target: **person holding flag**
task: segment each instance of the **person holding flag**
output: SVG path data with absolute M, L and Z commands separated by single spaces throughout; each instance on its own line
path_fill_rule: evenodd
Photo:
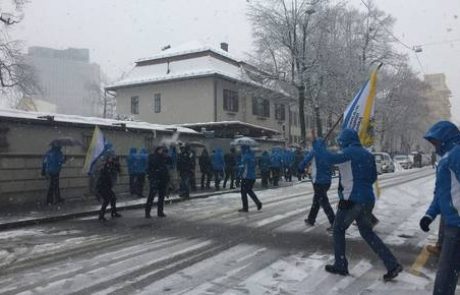
M 339 182 L 339 204 L 333 227 L 333 234 L 335 258 L 334 264 L 326 265 L 325 270 L 333 274 L 348 275 L 348 262 L 345 255 L 345 232 L 355 220 L 361 236 L 380 258 L 387 269 L 387 273 L 383 277 L 384 281 L 389 281 L 395 278 L 403 269 L 395 257 L 373 230 L 372 213 L 375 203 L 375 197 L 372 185 L 377 181 L 377 173 L 374 155 L 363 147 L 373 145 L 373 118 L 377 79 L 377 72 L 381 64 L 372 73 L 370 78 L 360 90 L 346 110 L 343 116 L 344 121 L 342 126 L 342 130 L 337 140 L 341 149 L 341 153 L 335 154 L 328 152 L 321 138 L 313 146 L 314 153 L 328 160 L 331 165 L 338 164 L 340 173 Z

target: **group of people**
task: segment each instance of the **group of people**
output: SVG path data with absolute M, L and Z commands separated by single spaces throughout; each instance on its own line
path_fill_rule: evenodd
M 350 129 L 343 129 L 337 139 L 341 152 L 331 153 L 322 139 L 315 140 L 312 150 L 306 155 L 294 151 L 290 154 L 280 149 L 274 149 L 271 154 L 264 150 L 258 161 L 250 146 L 241 146 L 240 153 L 233 147 L 227 155 L 219 149 L 213 150 L 210 156 L 205 148 L 199 158 L 202 188 L 209 188 L 211 178 L 215 179 L 217 190 L 222 177 L 224 177 L 224 188 L 229 179 L 231 189 L 240 181 L 242 207 L 239 211 L 244 213 L 249 211 L 247 195 L 252 199 L 258 211 L 262 209 L 262 204 L 252 189 L 256 178 L 256 166 L 259 166 L 263 185 L 268 185 L 268 179 L 272 178 L 272 182 L 275 186 L 283 170 L 288 181 L 295 169 L 300 178 L 307 166 L 311 166 L 311 174 L 314 191 L 313 203 L 305 222 L 310 225 L 314 225 L 320 206 L 324 210 L 330 223 L 333 234 L 335 260 L 333 264 L 326 265 L 325 270 L 334 274 L 349 275 L 348 263 L 345 253 L 345 232 L 354 221 L 362 237 L 383 262 L 387 270 L 383 277 L 386 282 L 393 279 L 404 269 L 397 259 L 374 231 L 375 219 L 372 212 L 375 204 L 373 185 L 377 178 L 377 172 L 374 155 L 362 146 L 357 131 Z M 434 294 L 445 295 L 455 294 L 460 268 L 460 131 L 455 125 L 447 121 L 441 121 L 430 128 L 425 137 L 434 147 L 440 159 L 437 167 L 434 197 L 430 207 L 420 221 L 420 226 L 423 231 L 429 231 L 430 225 L 439 214 L 443 218 L 442 229 L 443 234 L 440 257 L 434 288 Z M 169 172 L 175 161 L 181 178 L 181 189 L 188 197 L 191 179 L 195 179 L 195 153 L 185 144 L 179 154 L 175 156 L 175 150 L 160 145 L 150 154 L 142 150 L 138 155 L 132 149 L 128 160 L 128 169 L 134 173 L 133 185 L 129 187 L 132 193 L 142 195 L 141 185 L 147 174 L 150 189 L 145 206 L 145 217 L 150 218 L 154 198 L 158 194 L 157 217 L 164 217 L 164 199 L 167 193 L 170 180 Z M 101 157 L 92 170 L 96 178 L 96 192 L 103 200 L 99 216 L 99 220 L 105 220 L 106 207 L 110 204 L 112 217 L 121 217 L 116 208 L 116 196 L 112 189 L 120 170 L 119 158 L 114 153 L 111 145 L 107 144 Z M 44 158 L 42 174 L 48 176 L 50 183 L 47 199 L 48 203 L 62 202 L 59 192 L 59 174 L 65 158 L 59 146 L 52 146 Z M 332 165 L 337 165 L 340 171 L 338 195 L 339 199 L 338 210 L 334 212 L 329 202 L 327 193 L 331 185 Z

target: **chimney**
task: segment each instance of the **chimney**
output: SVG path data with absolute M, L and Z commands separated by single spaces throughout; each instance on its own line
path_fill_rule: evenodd
M 223 51 L 228 52 L 228 45 L 229 47 L 228 43 L 224 42 L 223 42 L 219 44 L 221 45 L 220 46 Z

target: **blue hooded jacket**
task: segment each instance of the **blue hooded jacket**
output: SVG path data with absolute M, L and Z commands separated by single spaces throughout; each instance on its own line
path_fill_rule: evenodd
M 338 140 L 342 149 L 341 153 L 335 154 L 328 152 L 325 148 L 323 144 L 313 146 L 314 151 L 319 155 L 324 157 L 331 165 L 338 164 L 340 173 L 339 186 L 339 198 L 345 200 L 350 200 L 356 203 L 362 203 L 373 204 L 375 200 L 373 189 L 373 185 L 377 178 L 377 171 L 374 156 L 361 145 L 357 132 L 352 129 L 343 129 L 340 134 Z
M 256 161 L 254 153 L 251 150 L 249 146 L 241 146 L 241 154 L 242 154 L 240 166 L 242 171 L 241 178 L 243 179 L 247 179 L 252 180 L 256 179 Z
M 223 171 L 225 167 L 224 156 L 222 149 L 218 148 L 216 148 L 214 153 L 211 156 L 211 161 L 213 169 L 213 170 L 218 171 Z
M 130 147 L 129 153 L 127 159 L 127 166 L 129 175 L 136 174 L 138 173 L 137 160 L 136 161 L 137 155 L 137 149 L 133 147 L 131 149 Z
M 261 172 L 266 172 L 270 170 L 271 161 L 270 160 L 270 156 L 268 152 L 266 151 L 264 151 L 261 156 L 259 160 L 259 168 Z
M 61 146 L 52 146 L 50 150 L 45 154 L 42 165 L 42 171 L 44 171 L 46 175 L 56 175 L 60 173 L 62 166 L 64 162 L 64 156 L 61 150 Z
M 423 138 L 431 141 L 435 140 L 440 144 L 436 146 L 436 152 L 442 157 L 438 164 L 436 175 L 435 191 L 433 200 L 425 216 L 435 219 L 438 214 L 442 215 L 447 226 L 460 227 L 460 139 L 460 131 L 455 125 L 447 121 L 440 121 L 431 127 Z
M 325 155 L 321 153 L 317 153 L 313 150 L 308 153 L 300 164 L 298 168 L 303 171 L 311 161 L 312 169 L 312 182 L 315 184 L 330 184 L 332 176 L 331 165 Z M 320 140 L 315 140 L 313 144 L 314 148 L 319 149 L 325 149 L 325 145 L 324 141 Z
M 283 159 L 284 167 L 287 168 L 292 168 L 294 164 L 295 159 L 295 155 L 293 151 L 289 149 L 285 149 L 283 155 Z
M 140 152 L 137 156 L 137 172 L 141 174 L 145 174 L 147 172 L 148 160 L 148 153 L 146 149 L 144 148 L 142 148 Z
M 281 168 L 283 164 L 282 150 L 281 150 L 278 148 L 273 148 L 272 151 L 270 159 L 271 159 L 271 167 L 276 168 Z

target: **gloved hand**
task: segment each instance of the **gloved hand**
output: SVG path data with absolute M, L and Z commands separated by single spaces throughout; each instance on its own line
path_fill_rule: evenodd
M 429 225 L 431 224 L 433 220 L 428 216 L 424 216 L 420 221 L 419 226 L 420 224 L 420 228 L 425 232 L 428 232 L 430 230 Z

